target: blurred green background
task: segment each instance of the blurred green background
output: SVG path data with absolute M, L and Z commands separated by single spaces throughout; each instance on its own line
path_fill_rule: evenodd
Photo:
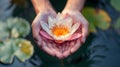
M 32 44 L 34 47 L 34 53 L 32 57 L 24 62 L 20 62 L 16 57 L 14 57 L 14 61 L 10 64 L 5 64 L 1 62 L 0 65 L 0 67 L 120 67 L 120 27 L 120 7 L 119 9 L 120 4 L 120 0 L 87 0 L 85 4 L 85 7 L 82 11 L 83 14 L 89 22 L 90 25 L 89 28 L 90 33 L 85 43 L 74 53 L 68 57 L 62 60 L 60 60 L 56 58 L 49 55 L 43 51 L 39 49 L 35 43 L 34 42 L 31 31 L 30 32 L 26 37 L 22 37 L 32 42 Z M 0 0 L 0 21 L 4 21 L 3 22 L 12 17 L 20 17 L 28 21 L 30 26 L 36 15 L 32 4 L 30 0 Z M 54 8 L 57 12 L 61 12 L 65 5 L 67 0 L 50 0 Z M 0 35 L 2 35 L 1 33 L 0 31 Z

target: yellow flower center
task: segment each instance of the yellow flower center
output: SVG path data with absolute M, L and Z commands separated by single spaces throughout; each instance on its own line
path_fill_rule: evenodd
M 69 33 L 69 31 L 68 27 L 67 27 L 63 25 L 55 25 L 51 30 L 53 34 L 57 36 L 57 37 L 65 35 Z
M 25 53 L 30 55 L 32 51 L 31 52 L 32 46 L 30 45 L 31 43 L 27 41 L 24 41 L 19 44 L 21 51 Z

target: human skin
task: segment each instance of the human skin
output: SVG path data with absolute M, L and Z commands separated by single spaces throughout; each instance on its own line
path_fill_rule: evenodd
M 70 14 L 68 15 L 74 19 L 72 20 L 80 23 L 83 25 L 82 28 L 83 26 L 82 30 L 82 34 L 81 43 L 73 46 L 71 47 L 73 48 L 70 48 L 71 46 L 67 46 L 67 50 L 62 53 L 58 51 L 55 51 L 59 48 L 55 47 L 53 49 L 53 45 L 48 45 L 50 44 L 45 45 L 41 44 L 41 40 L 42 41 L 40 36 L 39 33 L 41 27 L 40 24 L 41 21 L 47 22 L 48 18 L 48 16 L 52 16 L 55 17 L 56 15 L 56 13 L 52 7 L 49 1 L 50 0 L 32 0 L 33 5 L 35 9 L 37 15 L 34 20 L 32 24 L 32 28 L 33 36 L 35 40 L 35 41 L 39 46 L 39 47 L 49 54 L 53 56 L 55 56 L 61 59 L 62 58 L 64 58 L 70 55 L 70 54 L 75 52 L 82 44 L 83 43 L 85 42 L 87 34 L 88 34 L 88 23 L 86 19 L 82 15 L 80 12 L 84 4 L 84 0 L 68 0 L 66 5 L 63 11 L 62 12 L 63 15 L 66 16 L 66 14 Z
M 88 22 L 81 13 L 80 11 L 81 11 L 84 5 L 85 0 L 68 0 L 68 1 L 63 11 L 62 12 L 63 16 L 64 15 L 68 14 L 71 18 L 72 17 L 74 22 L 78 22 L 82 24 L 82 34 L 81 43 L 76 45 L 75 45 L 71 48 L 67 47 L 69 48 L 63 53 L 64 57 L 66 57 L 70 55 L 72 53 L 74 53 L 78 48 L 79 50 L 79 48 L 85 41 L 88 34 Z

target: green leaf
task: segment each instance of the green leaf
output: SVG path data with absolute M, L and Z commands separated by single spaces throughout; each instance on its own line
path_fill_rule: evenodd
M 95 23 L 97 27 L 103 30 L 105 30 L 109 28 L 110 26 L 111 18 L 109 16 L 104 10 L 98 9 L 96 16 L 97 22 Z
M 15 38 L 20 37 L 24 37 L 29 34 L 30 30 L 30 26 L 28 22 L 29 21 L 24 20 L 26 19 L 18 18 L 9 18 L 7 21 L 8 26 L 11 30 L 11 37 Z
M 96 28 L 94 24 L 90 23 L 89 26 L 89 31 L 92 32 L 96 33 L 97 32 Z
M 109 16 L 105 11 L 101 9 L 96 9 L 91 7 L 87 7 L 83 9 L 82 13 L 88 21 L 89 23 L 89 31 L 92 32 L 96 32 L 96 27 L 101 28 L 99 29 L 105 30 L 109 28 L 110 27 L 110 23 L 108 22 L 111 22 L 111 18 Z
M 82 13 L 88 21 L 89 23 L 89 30 L 90 32 L 94 32 L 95 33 L 97 31 L 95 25 L 96 20 L 97 21 L 95 17 L 93 16 L 94 14 L 94 8 L 87 7 L 83 9 Z
M 17 29 L 16 28 L 12 28 L 11 33 L 11 37 L 16 38 L 20 37 L 19 36 L 19 33 Z
M 9 37 L 16 38 L 20 37 L 24 37 L 29 34 L 30 30 L 30 26 L 28 22 L 24 19 L 20 18 L 9 18 L 7 21 L 7 22 L 0 21 L 0 41 L 2 41 L 8 38 Z
M 34 49 L 30 41 L 23 39 L 12 39 L 2 42 L 0 42 L 0 62 L 7 64 L 11 64 L 13 61 L 14 56 L 15 56 L 22 62 L 23 62 L 28 59 L 33 55 Z
M 23 62 L 31 57 L 34 51 L 33 47 L 30 41 L 23 39 L 17 39 L 16 41 L 16 45 L 14 45 L 14 48 L 15 54 L 19 60 Z
M 11 45 L 13 45 L 11 41 L 8 41 L 0 43 L 0 62 L 2 62 L 6 64 L 8 64 L 12 63 L 14 55 L 14 53 L 13 46 Z
M 9 37 L 9 33 L 6 23 L 5 23 L 1 21 L 0 22 L 0 41 L 2 41 L 8 38 Z
M 117 10 L 120 11 L 120 0 L 110 0 L 111 5 Z
M 82 13 L 89 22 L 90 23 L 92 23 L 95 24 L 93 23 L 97 21 L 95 15 L 96 11 L 95 13 L 95 8 L 89 7 L 85 7 L 82 11 Z
M 114 25 L 114 27 L 116 30 L 120 30 L 120 19 L 119 17 Z

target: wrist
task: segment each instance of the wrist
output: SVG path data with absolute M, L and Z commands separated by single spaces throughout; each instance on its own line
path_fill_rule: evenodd
M 35 9 L 36 13 L 42 12 L 48 10 L 53 10 L 51 5 L 49 1 L 50 0 L 32 0 L 32 3 Z
M 51 13 L 56 12 L 52 9 L 43 9 L 39 10 L 37 14 L 40 13 L 45 13 L 43 14 L 47 13 Z
M 83 5 L 82 5 L 78 7 L 74 6 L 67 6 L 63 9 L 66 10 L 77 11 L 81 11 L 83 9 Z
M 62 13 L 79 13 L 77 12 L 81 13 L 80 12 L 79 10 L 71 9 L 64 9 Z
M 63 11 L 76 11 L 74 12 L 79 11 L 81 11 L 79 9 L 75 8 L 65 7 Z
M 65 9 L 69 9 L 77 11 L 81 11 L 84 5 L 85 1 L 86 0 L 68 0 L 67 4 L 65 8 Z
M 50 7 L 41 7 L 43 8 L 38 8 L 38 12 L 49 12 L 54 11 L 54 9 Z

